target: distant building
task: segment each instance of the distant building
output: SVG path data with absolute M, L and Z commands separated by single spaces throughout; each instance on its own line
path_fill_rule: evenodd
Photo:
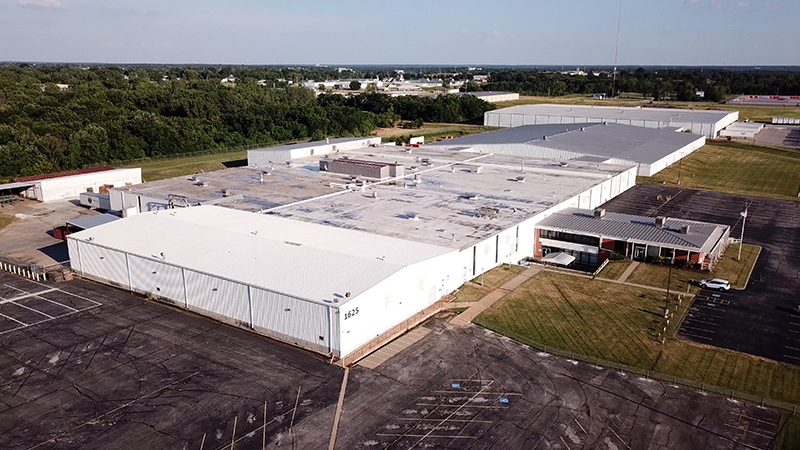
M 534 105 L 522 105 L 485 112 L 484 119 L 484 126 L 514 127 L 525 125 L 552 124 L 613 123 L 650 128 L 678 127 L 696 134 L 702 134 L 711 139 L 716 138 L 721 130 L 738 120 L 738 111 L 732 111 L 654 108 L 574 105 L 556 104 L 538 104 Z
M 472 81 L 479 84 L 483 83 L 487 83 L 489 80 L 489 75 L 474 75 Z
M 235 83 L 237 79 L 233 75 L 229 75 L 229 76 L 222 79 L 221 82 L 222 84 L 231 83 Z
M 474 96 L 483 100 L 490 103 L 519 100 L 519 94 L 517 93 L 506 92 L 488 91 L 474 91 L 472 92 L 465 92 L 460 95 L 469 95 Z

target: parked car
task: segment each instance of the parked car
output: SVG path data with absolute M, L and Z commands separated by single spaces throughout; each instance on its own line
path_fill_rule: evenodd
M 720 279 L 714 278 L 716 279 L 704 279 L 700 281 L 700 287 L 708 289 L 715 289 L 721 291 L 728 291 L 730 288 L 730 283 L 728 280 Z

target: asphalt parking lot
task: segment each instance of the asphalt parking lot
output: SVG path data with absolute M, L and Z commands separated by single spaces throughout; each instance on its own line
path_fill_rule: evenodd
M 678 334 L 696 342 L 730 349 L 789 363 L 800 364 L 800 317 L 795 310 L 800 302 L 800 241 L 800 202 L 658 186 L 638 185 L 604 205 L 610 211 L 656 216 L 664 216 L 735 225 L 730 236 L 739 237 L 741 232 L 740 212 L 749 204 L 749 213 L 745 228 L 744 242 L 761 246 L 762 250 L 748 285 L 743 291 L 732 290 L 714 298 L 715 291 L 701 290 Z
M 297 433 L 307 434 L 316 424 L 307 420 L 312 413 L 335 406 L 343 370 L 303 351 L 113 289 L 80 280 L 56 285 L 38 283 L 3 272 L 0 276 L 0 313 L 6 316 L 0 338 L 0 448 L 17 449 L 44 448 L 201 448 L 211 449 L 230 444 L 237 416 L 236 439 L 255 432 L 261 442 L 265 401 L 267 406 L 267 434 L 273 444 L 291 444 Z M 330 435 L 329 419 L 322 433 Z
M 229 448 L 233 439 L 237 449 L 260 449 L 264 440 L 269 448 L 325 448 L 328 443 L 344 371 L 307 352 L 112 288 L 81 280 L 58 284 L 40 283 L 0 272 L 3 304 L 11 305 L 39 297 L 72 306 L 77 312 L 26 322 L 23 316 L 12 316 L 24 323 L 0 335 L 0 448 L 165 448 L 208 449 Z M 425 325 L 434 331 L 373 371 L 356 365 L 350 372 L 336 448 L 628 448 L 704 449 L 709 448 L 769 448 L 776 434 L 780 417 L 778 411 L 543 354 L 476 326 L 455 328 L 436 318 Z
M 435 330 L 420 341 L 372 371 L 358 367 L 351 372 L 342 421 L 346 424 L 362 424 L 341 429 L 337 449 L 374 448 L 404 449 L 419 448 L 454 449 L 459 448 L 492 449 L 549 448 L 663 449 L 770 448 L 779 417 L 776 411 L 733 401 L 688 389 L 540 353 L 475 325 L 455 329 L 445 322 L 435 320 L 425 325 Z M 365 403 L 368 398 L 369 408 L 350 408 L 350 403 Z

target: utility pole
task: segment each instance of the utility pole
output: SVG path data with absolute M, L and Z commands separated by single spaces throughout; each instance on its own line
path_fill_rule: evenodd
M 748 213 L 747 206 L 746 209 L 742 212 L 740 214 L 743 219 L 743 221 L 740 239 L 740 243 L 738 255 L 738 260 L 741 261 L 741 254 L 743 237 L 745 228 L 746 220 Z

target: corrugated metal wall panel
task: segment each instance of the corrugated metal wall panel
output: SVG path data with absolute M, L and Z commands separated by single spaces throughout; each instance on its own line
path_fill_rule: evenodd
M 250 318 L 248 292 L 248 287 L 242 284 L 199 273 L 189 270 L 185 270 L 189 306 L 204 310 L 218 315 L 236 320 L 248 325 L 250 324 Z
M 69 256 L 70 260 L 70 265 L 72 269 L 80 273 L 81 271 L 80 257 L 78 248 L 79 244 L 78 240 L 72 239 L 67 239 L 67 243 Z
M 253 326 L 267 329 L 316 345 L 328 346 L 329 342 L 328 331 L 328 307 L 287 296 L 256 288 L 251 288 L 251 298 L 253 310 Z
M 183 277 L 181 268 L 136 256 L 129 255 L 128 260 L 131 276 L 131 288 L 137 291 L 145 293 L 151 293 L 154 295 L 170 299 L 183 305 L 185 300 L 185 295 Z
M 102 279 L 107 280 L 120 286 L 128 287 L 129 283 L 126 259 L 126 255 L 121 252 L 104 248 L 87 242 L 79 242 L 79 248 L 81 259 L 81 268 L 83 273 Z

